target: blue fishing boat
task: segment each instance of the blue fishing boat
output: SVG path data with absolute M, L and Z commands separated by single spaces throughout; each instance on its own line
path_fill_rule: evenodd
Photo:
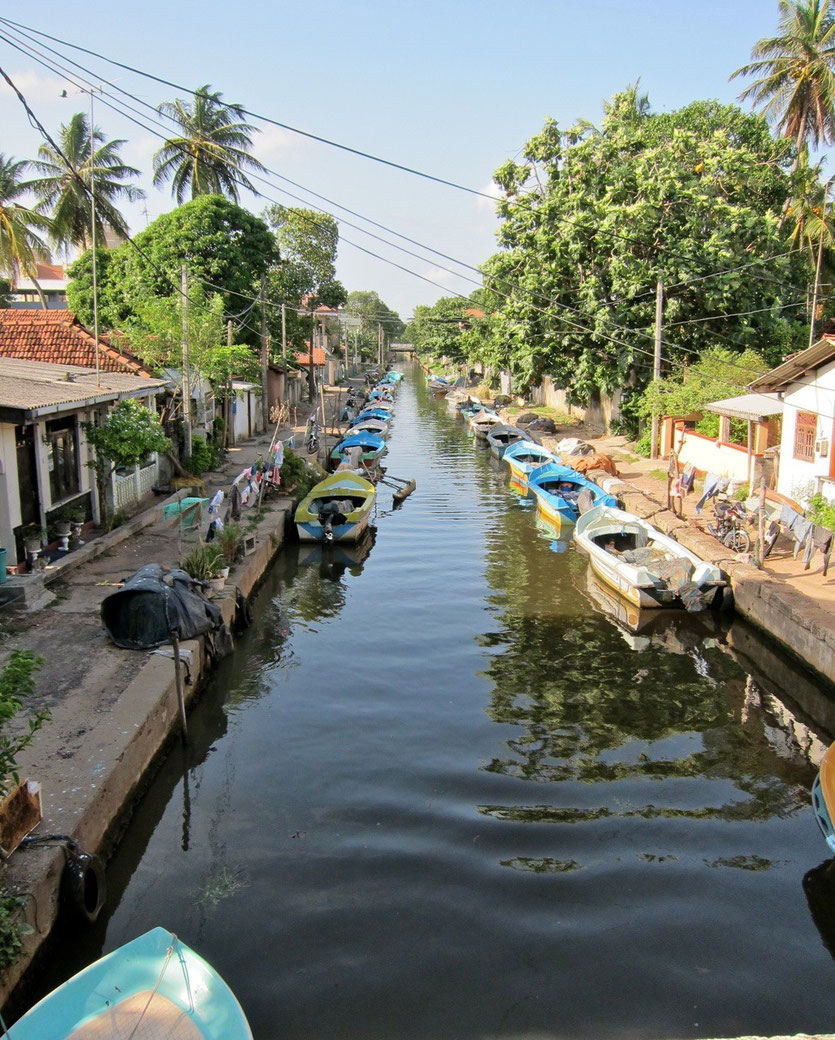
M 557 461 L 556 456 L 541 445 L 529 440 L 521 440 L 507 447 L 502 456 L 501 461 L 509 465 L 512 481 L 523 488 L 527 487 L 528 476 L 531 471 L 544 463 Z
M 548 461 L 534 469 L 528 474 L 528 491 L 536 496 L 538 513 L 553 524 L 575 524 L 580 514 L 578 499 L 582 491 L 588 492 L 589 508 L 599 505 L 618 507 L 617 499 L 604 491 L 594 482 L 570 467 L 552 461 Z
M 812 788 L 812 803 L 816 819 L 823 836 L 831 852 L 835 855 L 835 826 L 833 826 L 833 814 L 835 814 L 835 743 L 832 743 L 824 754 L 818 773 Z
M 366 469 L 372 470 L 386 450 L 386 444 L 382 437 L 370 432 L 362 432 L 353 434 L 349 433 L 336 444 L 330 454 L 331 463 L 335 467 L 342 462 L 347 462 L 354 466 L 356 464 Z
M 379 406 L 375 407 L 366 407 L 356 417 L 357 422 L 367 419 L 376 419 L 391 423 L 393 419 L 393 409 L 388 409 Z
M 486 439 L 490 448 L 491 454 L 496 458 L 501 459 L 506 449 L 512 444 L 528 439 L 525 433 L 516 427 L 505 423 L 493 425 L 487 433 Z
M 240 1005 L 231 990 L 210 965 L 169 931 L 157 927 L 96 961 L 47 995 L 10 1028 L 8 1035 L 16 1040 L 97 1040 L 101 1038 L 130 1038 L 175 1037 L 185 1040 L 252 1040 L 252 1033 Z

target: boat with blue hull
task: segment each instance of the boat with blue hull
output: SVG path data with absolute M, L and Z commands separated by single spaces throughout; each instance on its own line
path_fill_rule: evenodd
M 368 419 L 376 419 L 390 423 L 393 421 L 394 413 L 393 408 L 374 407 L 365 407 L 356 417 L 356 421 L 359 422 Z
M 384 439 L 376 434 L 364 431 L 357 433 L 352 433 L 347 435 L 337 442 L 330 454 L 332 468 L 343 462 L 349 463 L 354 468 L 358 465 L 370 470 L 374 468 L 381 457 L 386 451 L 386 445 Z
M 501 423 L 492 426 L 486 435 L 486 439 L 492 455 L 496 458 L 501 459 L 506 449 L 512 444 L 528 439 L 527 435 L 517 427 L 505 423 Z
M 128 1040 L 148 1040 L 159 1037 L 175 1037 L 179 1040 L 252 1040 L 252 1033 L 240 1005 L 228 985 L 207 962 L 167 930 L 157 927 L 94 962 L 42 999 L 7 1031 L 12 1040 Z
M 340 470 L 316 484 L 297 507 L 294 517 L 299 539 L 304 542 L 355 542 L 361 538 L 367 529 L 376 498 L 376 488 L 368 479 L 350 470 Z
M 390 422 L 373 418 L 355 420 L 346 431 L 346 435 L 351 435 L 363 432 L 371 432 L 385 439 L 388 435 L 390 431 Z
M 581 493 L 586 492 L 585 500 L 588 504 L 587 508 L 599 505 L 617 507 L 618 503 L 616 498 L 602 489 L 595 483 L 569 466 L 554 462 L 546 462 L 531 471 L 528 476 L 528 491 L 536 497 L 538 512 L 547 520 L 556 525 L 576 523 L 581 511 L 578 503 Z
M 835 818 L 835 743 L 832 743 L 824 754 L 812 788 L 812 803 L 816 819 L 825 841 L 831 852 L 835 855 L 835 826 L 833 822 Z
M 507 464 L 510 470 L 511 481 L 523 488 L 527 488 L 528 477 L 532 470 L 548 462 L 557 462 L 556 456 L 541 445 L 529 440 L 523 440 L 509 446 L 504 452 L 501 458 L 502 462 Z

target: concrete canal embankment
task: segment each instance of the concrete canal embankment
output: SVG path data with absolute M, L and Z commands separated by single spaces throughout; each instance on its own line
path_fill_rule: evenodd
M 173 657 L 119 649 L 110 645 L 101 628 L 98 609 L 102 599 L 125 577 L 147 562 L 175 563 L 183 548 L 176 521 L 163 523 L 159 505 L 96 548 L 88 546 L 57 583 L 58 599 L 36 614 L 20 617 L 3 649 L 38 648 L 46 660 L 38 678 L 37 700 L 50 708 L 51 717 L 21 761 L 21 775 L 37 780 L 42 786 L 44 819 L 35 834 L 69 835 L 85 852 L 108 856 L 137 797 L 154 772 L 166 744 L 181 737 Z M 0 1008 L 5 1004 L 50 933 L 64 902 L 61 885 L 67 856 L 61 843 L 19 849 L 6 864 L 4 881 L 9 892 L 24 898 L 24 920 L 31 929 L 20 955 L 0 981 Z M 282 545 L 293 502 L 285 498 L 271 501 L 251 529 L 250 552 L 233 568 L 225 588 L 215 599 L 230 627 L 236 615 L 236 590 L 249 599 Z M 201 638 L 182 643 L 187 705 L 194 701 L 213 664 Z
M 775 640 L 797 661 L 835 686 L 835 625 L 832 613 L 791 586 L 770 576 L 739 557 L 711 536 L 680 518 L 662 503 L 632 485 L 601 470 L 592 470 L 587 475 L 608 492 L 618 497 L 625 510 L 647 520 L 707 561 L 718 564 L 729 574 L 737 612 Z

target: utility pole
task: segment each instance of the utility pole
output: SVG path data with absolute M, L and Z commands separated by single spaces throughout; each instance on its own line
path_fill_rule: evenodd
M 378 367 L 382 368 L 382 326 L 378 322 Z
M 815 343 L 816 313 L 819 289 L 824 239 L 826 212 L 827 195 L 829 187 L 829 182 L 825 187 L 824 197 L 821 216 L 821 227 L 819 239 L 819 245 L 811 312 L 809 345 L 810 347 Z
M 181 350 L 182 354 L 182 387 L 183 409 L 184 449 L 186 459 L 190 458 L 192 451 L 192 436 L 190 406 L 191 397 L 189 383 L 188 342 L 188 269 L 184 263 L 181 267 L 182 319 Z
M 227 389 L 225 415 L 225 447 L 234 444 L 234 434 L 232 418 L 232 400 L 233 390 L 232 386 L 231 363 L 227 380 Z M 231 320 L 227 320 L 227 347 L 231 348 L 233 344 L 233 324 Z
M 261 379 L 262 401 L 262 418 L 264 431 L 268 431 L 269 425 L 268 362 L 269 343 L 266 326 L 266 309 L 265 300 L 266 274 L 262 274 L 260 291 L 261 313 Z
M 287 345 L 286 340 L 286 307 L 284 302 L 282 302 L 281 309 L 282 348 L 282 361 L 285 373 L 285 381 L 286 379 L 286 349 Z
M 315 383 L 314 360 L 315 322 L 315 313 L 311 302 L 310 308 L 311 324 L 309 363 L 308 374 L 309 394 L 311 405 L 315 403 Z
M 661 376 L 661 353 L 663 309 L 663 284 L 660 277 L 657 282 L 656 297 L 655 336 L 653 373 L 653 380 L 658 381 Z M 650 458 L 654 460 L 658 458 L 659 415 L 655 408 L 652 415 L 651 449 Z
M 95 353 L 96 387 L 100 389 L 99 327 L 98 322 L 97 293 L 96 227 L 95 185 L 94 168 L 95 146 L 93 104 L 93 91 L 91 87 L 90 92 L 90 180 L 91 214 L 92 271 Z

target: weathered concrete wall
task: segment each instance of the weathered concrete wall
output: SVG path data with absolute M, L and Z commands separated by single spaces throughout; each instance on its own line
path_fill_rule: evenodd
M 106 852 L 109 840 L 151 772 L 163 748 L 180 727 L 173 659 L 151 653 L 135 678 L 123 689 L 102 719 L 88 729 L 82 727 L 68 757 L 61 763 L 62 789 L 44 791 L 44 822 L 41 830 L 72 835 L 86 852 Z M 26 894 L 25 918 L 34 932 L 25 938 L 23 952 L 0 981 L 0 1008 L 4 1005 L 50 932 L 59 912 L 60 882 L 66 859 L 62 847 L 43 847 L 14 855 L 6 866 L 5 885 L 12 894 Z M 226 623 L 233 621 L 236 586 L 248 598 L 264 576 L 285 537 L 286 511 L 277 509 L 259 528 L 254 552 L 237 565 L 219 601 Z M 195 699 L 201 678 L 205 677 L 209 664 L 203 653 L 202 639 L 182 643 L 183 653 L 191 655 L 191 683 L 183 687 L 188 705 Z M 60 724 L 62 716 L 77 710 L 72 701 L 55 706 L 51 722 Z

